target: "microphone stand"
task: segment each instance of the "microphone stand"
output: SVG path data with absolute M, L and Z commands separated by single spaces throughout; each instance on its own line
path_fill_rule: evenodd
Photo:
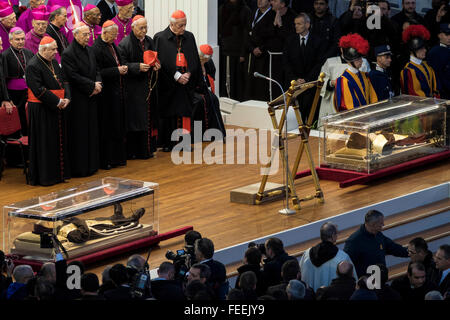
M 288 152 L 288 132 L 287 125 L 288 111 L 288 107 L 286 103 L 286 96 L 284 91 L 280 83 L 275 80 L 265 76 L 255 71 L 254 77 L 261 78 L 265 79 L 278 85 L 282 93 L 284 102 L 285 120 L 285 157 L 284 162 L 285 160 L 286 178 L 286 208 L 279 210 L 279 213 L 285 215 L 291 215 L 297 212 L 294 210 L 289 208 L 289 177 L 290 171 L 289 173 Z M 282 131 L 279 127 L 279 134 L 282 138 Z

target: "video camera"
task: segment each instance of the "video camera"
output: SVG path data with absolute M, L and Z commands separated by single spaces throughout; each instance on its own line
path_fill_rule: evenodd
M 134 299 L 141 299 L 151 297 L 151 293 L 150 280 L 151 280 L 148 262 L 149 256 L 150 258 L 151 249 L 150 247 L 149 252 L 145 263 L 142 271 L 135 270 L 134 268 L 132 274 L 129 274 L 131 281 L 130 280 L 131 286 L 131 294 Z
M 192 265 L 196 263 L 194 245 L 186 245 L 184 249 L 177 250 L 175 254 L 173 251 L 168 250 L 165 256 L 167 259 L 173 261 L 175 268 L 175 280 L 180 280 L 180 281 L 184 280 L 186 274 L 189 270 Z

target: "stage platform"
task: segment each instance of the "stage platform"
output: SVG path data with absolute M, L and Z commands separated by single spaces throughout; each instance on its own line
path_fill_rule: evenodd
M 338 182 L 324 180 L 320 182 L 325 198 L 325 204 L 320 204 L 315 200 L 302 203 L 302 209 L 292 216 L 283 216 L 277 212 L 285 206 L 284 201 L 269 202 L 260 206 L 230 203 L 230 190 L 261 182 L 260 164 L 236 164 L 239 158 L 222 156 L 234 164 L 193 164 L 194 156 L 191 164 L 176 165 L 172 163 L 170 153 L 158 152 L 155 158 L 147 160 L 137 160 L 129 161 L 127 166 L 106 171 L 101 169 L 93 176 L 86 178 L 73 178 L 66 183 L 50 187 L 33 187 L 26 184 L 22 169 L 6 168 L 0 181 L 0 206 L 4 205 L 104 177 L 110 176 L 157 182 L 160 186 L 159 208 L 161 233 L 191 225 L 205 237 L 212 239 L 217 250 L 293 228 L 386 200 L 444 183 L 450 180 L 450 159 L 428 165 L 399 174 L 394 177 L 382 178 L 368 185 L 358 185 L 341 189 Z M 149 263 L 151 269 L 157 268 L 161 262 L 165 261 L 165 253 L 169 250 L 179 249 L 184 245 L 183 236 L 161 242 L 152 252 Z M 296 191 L 300 197 L 312 194 L 314 190 L 311 176 L 296 180 Z M 100 275 L 106 264 L 125 263 L 130 254 L 124 254 L 92 266 L 87 269 Z M 289 157 L 293 162 L 300 140 L 296 139 L 289 142 Z M 316 166 L 318 164 L 318 138 L 311 137 L 310 141 Z M 281 167 L 278 173 L 269 178 L 269 182 L 283 183 L 283 171 Z M 308 169 L 304 156 L 299 171 Z M 137 252 L 146 257 L 146 249 L 141 249 Z M 221 158 L 220 151 L 214 157 Z M 4 229 L 0 218 L 0 230 Z M 234 138 L 231 133 L 227 139 Z

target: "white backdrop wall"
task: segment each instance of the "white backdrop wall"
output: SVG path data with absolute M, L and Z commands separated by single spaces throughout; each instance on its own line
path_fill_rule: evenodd
M 186 29 L 194 34 L 198 46 L 206 43 L 212 46 L 214 51 L 213 60 L 217 70 L 215 79 L 219 79 L 219 52 L 217 34 L 217 24 L 218 0 L 145 0 L 145 15 L 147 19 L 149 28 L 148 35 L 153 38 L 154 34 L 165 29 L 169 24 L 169 16 L 176 10 L 183 10 L 187 16 L 187 25 Z M 219 82 L 215 80 L 217 94 L 220 89 L 218 86 Z

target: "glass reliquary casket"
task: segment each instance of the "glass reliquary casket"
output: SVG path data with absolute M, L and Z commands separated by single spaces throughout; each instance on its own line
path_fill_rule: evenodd
M 66 252 L 69 258 L 75 258 L 155 235 L 159 232 L 158 207 L 158 184 L 149 182 L 108 177 L 72 188 L 51 193 L 3 207 L 3 252 L 29 260 L 50 261 L 55 259 L 55 244 L 59 247 L 62 253 Z
M 324 126 L 320 149 L 320 163 L 333 168 L 370 173 L 415 159 L 448 150 L 446 142 L 446 116 L 447 108 L 446 101 L 429 98 L 402 95 L 375 104 L 328 116 L 323 119 Z

